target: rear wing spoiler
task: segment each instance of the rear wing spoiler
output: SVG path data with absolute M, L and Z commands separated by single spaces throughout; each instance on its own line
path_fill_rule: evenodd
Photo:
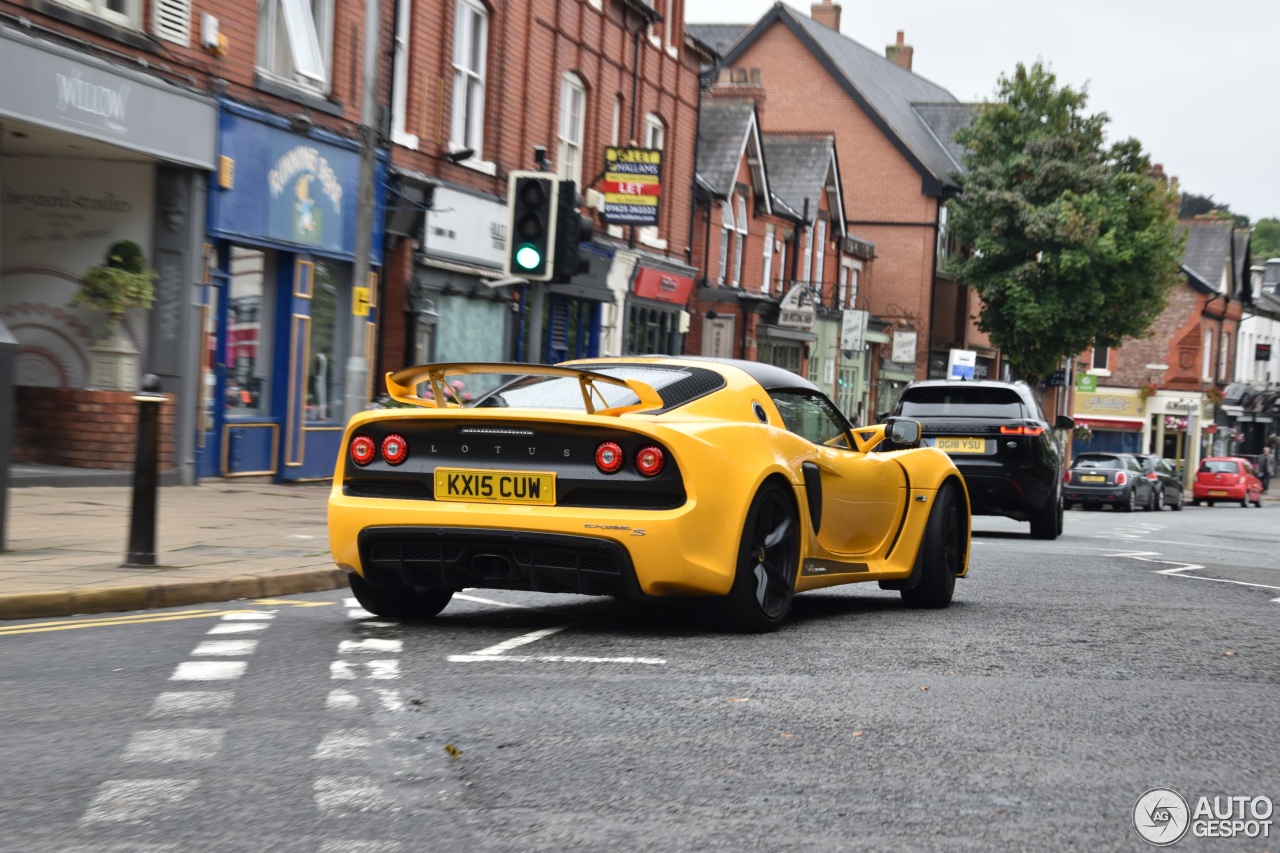
M 632 379 L 623 379 L 588 370 L 548 365 L 508 363 L 437 363 L 410 367 L 386 374 L 386 384 L 390 398 L 405 404 L 431 408 L 458 407 L 461 401 L 455 389 L 444 380 L 446 376 L 489 374 L 568 377 L 577 379 L 587 413 L 616 416 L 636 410 L 664 408 L 664 402 L 652 385 Z M 607 407 L 603 396 L 597 387 L 600 383 L 629 389 L 639 398 L 639 402 L 628 406 Z M 431 399 L 418 396 L 418 386 L 427 382 L 431 390 Z

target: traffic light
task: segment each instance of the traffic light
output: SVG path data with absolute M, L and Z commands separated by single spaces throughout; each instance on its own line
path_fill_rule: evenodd
M 554 258 L 554 281 L 565 281 L 589 269 L 589 260 L 579 253 L 580 243 L 591 239 L 594 224 L 591 217 L 580 212 L 583 201 L 579 195 L 574 181 L 560 181 L 557 211 L 556 242 Z
M 508 248 L 504 272 L 531 281 L 546 281 L 553 277 L 556 243 L 556 226 L 558 209 L 559 181 L 553 174 L 533 171 L 514 171 L 509 174 L 508 205 Z

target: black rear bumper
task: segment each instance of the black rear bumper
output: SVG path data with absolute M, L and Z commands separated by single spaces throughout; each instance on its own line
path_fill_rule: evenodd
M 420 527 L 374 527 L 361 531 L 357 541 L 365 579 L 373 585 L 443 586 L 450 589 L 485 588 L 611 596 L 634 599 L 643 598 L 628 551 L 614 541 L 595 537 L 508 530 Z

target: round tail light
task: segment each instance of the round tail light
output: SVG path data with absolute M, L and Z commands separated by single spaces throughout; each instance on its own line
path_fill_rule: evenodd
M 1127 480 L 1127 476 L 1126 472 L 1120 471 L 1115 476 L 1115 484 L 1118 486 L 1122 486 L 1126 484 Z
M 652 477 L 661 472 L 665 461 L 663 452 L 657 447 L 649 446 L 641 449 L 636 456 L 636 468 L 643 475 Z
M 388 464 L 397 465 L 403 462 L 407 457 L 408 450 L 407 445 L 403 437 L 397 434 L 391 434 L 384 438 L 381 447 L 382 456 Z
M 350 444 L 350 454 L 353 461 L 358 465 L 363 466 L 369 464 L 375 456 L 376 446 L 373 440 L 369 437 L 365 435 L 357 435 L 352 440 Z
M 611 474 L 617 472 L 622 467 L 624 459 L 622 450 L 618 444 L 611 441 L 600 443 L 595 454 L 595 462 L 598 468 L 602 473 Z

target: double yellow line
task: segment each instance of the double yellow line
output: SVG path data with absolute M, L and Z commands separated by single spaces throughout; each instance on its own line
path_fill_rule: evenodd
M 95 617 L 15 625 L 0 625 L 0 636 L 27 634 L 80 629 L 146 624 L 204 618 L 217 618 L 232 614 L 255 612 L 252 608 L 231 609 L 208 609 L 188 610 L 157 614 L 139 613 L 116 616 Z M 303 607 L 329 606 L 334 602 L 297 602 L 278 599 L 263 599 L 252 602 L 257 606 L 276 606 L 285 605 Z

